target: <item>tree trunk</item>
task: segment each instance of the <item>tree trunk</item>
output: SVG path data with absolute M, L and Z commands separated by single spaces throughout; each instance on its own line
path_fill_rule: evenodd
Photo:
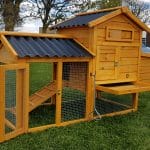
M 19 8 L 21 1 L 22 0 L 19 0 L 15 2 L 12 0 L 5 0 L 4 3 L 3 18 L 5 26 L 5 30 L 8 31 L 13 31 L 15 26 L 19 19 L 19 12 L 20 8 Z
M 47 31 L 48 25 L 43 25 L 42 29 L 42 33 L 47 33 Z

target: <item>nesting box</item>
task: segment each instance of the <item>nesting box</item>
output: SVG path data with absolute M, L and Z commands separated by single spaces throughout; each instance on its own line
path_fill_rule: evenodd
M 98 11 L 78 14 L 75 17 L 52 27 L 52 29 L 57 29 L 57 33 L 62 34 L 68 35 L 74 38 L 81 43 L 92 52 L 95 54 L 95 58 L 93 61 L 93 67 L 95 70 L 96 79 L 96 84 L 105 84 L 127 82 L 134 82 L 139 80 L 139 67 L 141 54 L 142 36 L 142 31 L 144 30 L 149 32 L 150 30 L 145 24 L 140 21 L 125 7 L 118 7 L 116 8 L 106 9 Z

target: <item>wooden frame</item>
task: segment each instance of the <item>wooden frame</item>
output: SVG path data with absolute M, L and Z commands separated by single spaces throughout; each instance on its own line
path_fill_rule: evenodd
M 111 41 L 119 41 L 132 42 L 134 38 L 134 31 L 131 29 L 124 28 L 120 27 L 122 28 L 115 27 L 107 26 L 106 31 L 106 40 Z M 120 38 L 116 37 L 117 38 L 113 38 L 109 37 L 110 30 L 113 30 L 120 31 Z M 127 31 L 131 32 L 131 39 L 121 39 L 122 30 L 123 31 Z
M 2 80 L 0 82 L 0 93 L 1 91 L 0 97 L 0 101 L 1 105 L 0 114 L 2 115 L 0 119 L 1 123 L 0 130 L 0 142 L 2 142 L 5 140 L 7 140 L 16 136 L 23 133 L 27 132 L 28 124 L 28 109 L 29 87 L 29 74 L 28 76 L 29 70 L 28 72 L 29 67 L 28 64 L 13 64 L 9 65 L 1 65 L 0 68 L 0 76 Z M 9 120 L 6 120 L 5 117 L 5 72 L 8 70 L 15 70 L 17 71 L 16 82 L 16 112 L 15 110 L 16 116 L 16 126 L 13 126 Z M 7 133 L 5 133 L 5 123 L 13 129 L 14 129 L 14 131 Z
M 59 126 L 60 126 L 61 122 L 61 111 L 62 97 L 62 78 L 63 64 L 62 62 L 58 62 L 57 67 L 57 74 L 56 78 L 57 82 L 57 87 L 56 102 L 56 125 Z

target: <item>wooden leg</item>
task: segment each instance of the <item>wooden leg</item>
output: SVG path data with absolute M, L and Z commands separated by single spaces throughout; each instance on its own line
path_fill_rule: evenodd
M 139 93 L 133 93 L 132 96 L 133 109 L 135 109 L 135 112 L 138 108 L 138 99 Z

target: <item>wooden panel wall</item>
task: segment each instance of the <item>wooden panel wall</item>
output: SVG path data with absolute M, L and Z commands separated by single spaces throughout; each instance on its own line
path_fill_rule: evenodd
M 89 48 L 89 28 L 87 27 L 73 27 L 75 28 L 58 29 L 57 33 L 59 34 L 63 34 L 67 35 L 71 37 L 74 37 L 76 39 L 87 48 Z
M 141 58 L 140 71 L 140 81 L 141 81 L 145 82 L 150 83 L 150 57 L 143 57 Z
M 108 83 L 123 82 L 136 81 L 138 78 L 138 66 L 139 62 L 140 52 L 139 53 L 141 38 L 140 40 L 141 34 L 141 30 L 131 21 L 125 16 L 123 15 L 118 15 L 118 16 L 111 19 L 95 27 L 96 39 L 95 43 L 97 47 L 97 58 L 96 68 L 100 68 L 99 67 L 103 69 L 103 73 L 99 74 L 99 70 L 95 71 L 97 72 L 95 73 L 104 77 L 98 78 L 97 76 L 97 83 Z M 116 35 L 113 35 L 115 40 L 110 39 L 105 36 L 108 36 L 108 28 L 115 28 L 115 31 L 118 27 L 118 30 L 123 29 L 125 29 L 122 31 L 124 31 L 128 30 L 133 32 L 133 39 L 129 40 L 129 36 L 124 34 L 128 34 L 130 32 L 123 32 L 123 40 L 117 40 L 118 34 L 121 32 L 116 32 Z M 99 56 L 98 55 L 104 52 L 106 54 Z M 114 69 L 108 69 L 110 70 L 106 69 L 109 68 L 111 67 Z M 115 70 L 115 75 L 114 73 Z

